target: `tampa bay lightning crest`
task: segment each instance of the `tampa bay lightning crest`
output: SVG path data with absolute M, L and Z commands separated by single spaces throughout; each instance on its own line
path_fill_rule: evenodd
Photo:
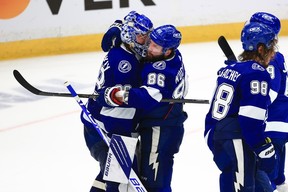
M 252 65 L 252 69 L 256 70 L 265 71 L 265 68 L 262 66 L 256 63 L 253 63 Z
M 131 64 L 126 60 L 122 60 L 122 62 L 121 60 L 118 66 L 118 70 L 123 73 L 125 73 L 129 72 L 132 68 Z
M 159 61 L 154 63 L 153 62 L 153 67 L 156 69 L 160 70 L 164 70 L 166 67 L 166 62 L 164 61 Z

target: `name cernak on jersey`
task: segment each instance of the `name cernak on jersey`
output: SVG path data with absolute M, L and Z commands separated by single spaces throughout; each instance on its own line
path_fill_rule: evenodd
M 218 76 L 221 77 L 222 77 L 226 79 L 230 80 L 234 82 L 236 82 L 236 81 L 241 74 L 238 72 L 234 70 L 230 69 L 228 69 L 224 68 L 223 70 L 219 72 Z
M 178 72 L 177 73 L 175 80 L 175 82 L 176 84 L 180 82 L 183 78 L 185 75 L 185 71 L 183 63 L 182 64 L 182 65 Z

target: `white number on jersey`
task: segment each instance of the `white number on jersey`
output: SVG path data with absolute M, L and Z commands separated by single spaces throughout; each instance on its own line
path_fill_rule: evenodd
M 261 93 L 264 96 L 266 96 L 268 92 L 268 83 L 265 81 L 260 82 L 256 80 L 254 80 L 250 82 L 251 94 L 255 94 L 253 95 Z
M 267 71 L 270 75 L 271 79 L 274 79 L 275 77 L 275 69 L 273 65 L 269 65 L 266 69 Z
M 182 79 L 177 86 L 173 92 L 172 98 L 177 99 L 179 99 L 184 98 L 185 94 L 185 86 L 186 88 L 185 84 L 185 80 L 183 79 Z
M 160 74 L 153 73 L 149 73 L 148 76 L 147 85 L 158 85 L 160 87 L 165 87 L 165 80 L 166 78 L 164 74 L 158 73 Z M 186 92 L 185 87 L 186 89 L 185 82 L 185 78 L 183 78 L 178 84 L 174 91 L 173 92 L 172 98 L 177 99 L 183 98 L 184 97 Z
M 212 117 L 215 119 L 220 120 L 226 117 L 227 114 L 229 110 L 231 102 L 232 102 L 234 90 L 233 86 L 224 83 L 220 85 L 219 85 L 216 91 L 215 97 L 213 102 L 212 111 Z
M 160 87 L 165 87 L 165 75 L 164 75 L 160 73 L 159 74 L 153 73 L 149 73 L 148 76 L 147 84 L 149 85 L 153 85 L 157 84 Z
M 103 85 L 105 82 L 105 71 L 109 69 L 110 67 L 108 60 L 108 59 L 107 55 L 104 59 L 103 63 L 100 68 L 99 70 L 98 77 L 96 80 L 96 85 L 97 89 L 101 89 Z
M 215 96 L 213 103 L 212 110 L 212 117 L 215 119 L 220 120 L 226 117 L 230 107 L 230 105 L 234 96 L 234 87 L 228 84 L 224 83 L 220 85 L 219 85 L 216 91 Z M 268 92 L 268 86 L 267 82 L 264 81 L 260 82 L 256 80 L 252 80 L 250 84 L 250 90 L 251 94 L 255 95 L 256 94 L 260 94 L 264 96 L 266 96 Z

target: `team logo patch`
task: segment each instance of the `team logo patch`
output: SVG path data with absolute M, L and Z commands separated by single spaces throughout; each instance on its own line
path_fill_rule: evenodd
M 121 60 L 118 66 L 118 70 L 123 73 L 125 73 L 129 72 L 132 68 L 131 64 L 126 60 L 122 60 L 122 62 Z
M 166 67 L 166 62 L 164 61 L 160 61 L 153 63 L 153 65 L 152 66 L 156 69 L 160 70 L 164 70 Z
M 260 65 L 256 63 L 253 63 L 252 65 L 252 69 L 256 70 L 265 71 L 265 68 Z

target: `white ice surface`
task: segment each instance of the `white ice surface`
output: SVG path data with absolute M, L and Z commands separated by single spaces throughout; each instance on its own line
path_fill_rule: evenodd
M 79 115 L 81 110 L 73 98 L 36 96 L 24 89 L 13 77 L 13 70 L 17 69 L 33 85 L 46 91 L 53 91 L 67 92 L 64 85 L 65 81 L 69 80 L 78 93 L 92 93 L 97 75 L 99 66 L 104 58 L 104 53 L 93 52 L 79 54 L 12 60 L 0 62 L 0 188 L 0 192 L 54 192 L 58 191 L 81 192 L 88 192 L 95 177 L 99 170 L 98 164 L 90 155 L 83 138 L 83 130 Z M 208 149 L 203 138 L 204 118 L 208 110 L 209 104 L 186 104 L 185 108 L 189 116 L 185 124 L 185 136 L 180 151 L 175 157 L 174 173 L 172 183 L 173 191 L 178 192 L 200 190 L 206 192 L 219 192 L 218 181 L 219 172 L 212 159 L 212 155 Z M 189 77 L 190 89 L 187 98 L 200 99 L 210 99 L 215 85 L 216 72 L 223 64 L 225 57 L 216 42 L 188 44 L 184 44 L 180 46 Z M 286 56 L 288 52 L 288 37 L 279 37 L 279 50 Z M 237 55 L 241 52 L 241 44 L 237 41 L 230 41 L 231 46 Z

